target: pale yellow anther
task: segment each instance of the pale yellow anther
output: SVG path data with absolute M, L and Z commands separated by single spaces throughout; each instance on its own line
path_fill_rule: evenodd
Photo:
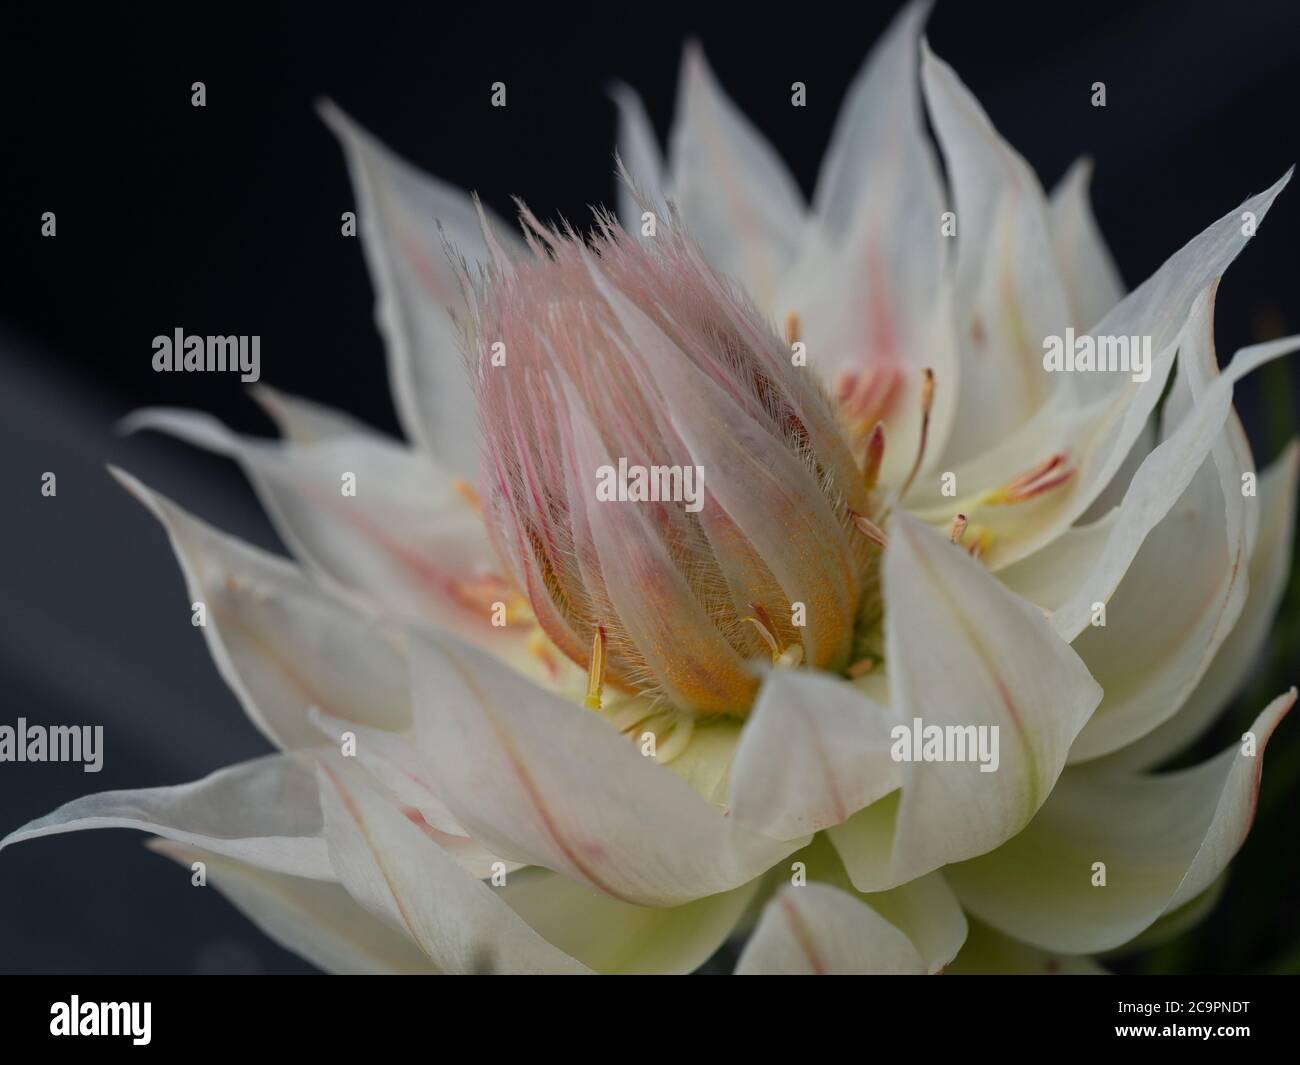
M 478 492 L 471 483 L 463 478 L 453 478 L 452 487 L 473 509 L 481 513 L 481 502 Z
M 588 686 L 584 704 L 589 709 L 600 710 L 606 659 L 606 637 L 603 626 L 598 626 L 594 635 L 592 651 L 589 669 Z
M 874 670 L 876 663 L 874 659 L 867 657 L 856 662 L 849 666 L 846 672 L 850 678 L 855 679 L 870 673 Z
M 769 615 L 762 604 L 755 602 L 750 604 L 755 615 L 745 617 L 743 620 L 753 625 L 767 645 L 773 662 L 777 662 L 783 652 L 777 639 L 775 628 Z
M 854 511 L 850 511 L 850 516 L 855 528 L 875 544 L 882 549 L 888 547 L 888 538 L 884 531 L 868 517 Z
M 797 312 L 791 311 L 787 313 L 785 321 L 785 336 L 787 345 L 792 346 L 800 340 L 801 331 L 801 326 L 800 319 Z
M 967 516 L 961 512 L 954 516 L 950 530 L 950 541 L 954 544 L 960 544 L 967 528 Z

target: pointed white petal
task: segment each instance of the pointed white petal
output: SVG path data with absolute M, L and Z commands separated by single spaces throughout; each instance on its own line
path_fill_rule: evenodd
M 922 975 L 928 972 L 925 961 L 905 935 L 867 905 L 846 892 L 826 884 L 812 882 L 802 886 L 788 886 L 767 904 L 756 928 L 739 959 L 736 970 L 737 975 Z
M 474 838 L 501 856 L 554 869 L 622 901 L 638 905 L 673 905 L 740 887 L 803 844 L 772 841 L 744 829 L 698 795 L 679 777 L 648 759 L 600 717 L 544 691 L 471 647 L 448 639 L 415 639 L 412 650 L 412 679 L 418 736 L 443 790 L 441 797 Z
M 1162 775 L 1138 775 L 1100 763 L 1068 769 L 1045 806 L 1029 827 L 994 852 L 944 871 L 966 910 L 1006 934 L 1052 951 L 1091 953 L 1124 945 L 1163 916 L 1193 900 L 1217 879 L 1246 838 L 1253 818 L 1267 740 L 1297 698 L 1294 689 L 1273 701 L 1254 721 L 1255 753 L 1248 755 L 1235 743 L 1215 758 L 1191 769 Z M 1093 885 L 1100 872 L 1095 863 L 1104 863 L 1105 887 Z
M 221 674 L 253 722 L 273 743 L 283 747 L 316 746 L 321 740 L 306 715 L 313 705 L 335 716 L 387 729 L 404 727 L 410 720 L 403 653 L 393 637 L 350 604 L 312 583 L 295 565 L 219 532 L 121 471 L 113 471 L 120 481 L 149 508 L 166 529 L 185 576 L 190 603 L 203 603 L 207 616 L 201 630 Z M 178 603 L 180 617 L 191 612 Z
M 872 53 L 851 88 L 836 123 L 814 201 L 816 215 L 773 312 L 778 319 L 795 312 L 809 363 L 839 398 L 860 447 L 878 419 L 883 422 L 888 443 L 880 476 L 884 485 L 898 484 L 905 477 L 920 444 L 922 370 L 931 369 L 936 382 L 926 455 L 931 464 L 940 458 L 958 403 L 958 373 L 946 261 L 951 241 L 940 232 L 944 201 L 937 163 L 924 127 L 918 77 L 920 31 L 931 5 L 916 1 L 905 8 Z
M 1073 594 L 1052 616 L 1052 625 L 1064 638 L 1072 640 L 1089 625 L 1094 603 L 1109 601 L 1151 530 L 1161 521 L 1192 480 L 1219 439 L 1230 414 L 1233 387 L 1236 381 L 1267 361 L 1300 349 L 1300 337 L 1292 337 L 1244 348 L 1235 355 L 1228 367 L 1203 390 L 1195 405 L 1169 438 L 1153 450 L 1134 475 L 1106 544 L 1092 570 Z M 1205 315 L 1193 312 L 1207 329 Z M 1208 291 L 1201 296 L 1203 301 L 1210 299 Z
M 149 848 L 187 867 L 198 861 L 205 863 L 207 881 L 277 943 L 328 972 L 341 974 L 410 975 L 433 974 L 438 972 L 413 941 L 366 911 L 338 884 L 272 872 L 198 848 L 154 840 Z
M 474 477 L 478 467 L 479 433 L 468 376 L 462 365 L 459 336 L 447 311 L 462 304 L 447 250 L 448 244 L 471 262 L 488 258 L 478 213 L 469 196 L 406 163 L 368 134 L 332 103 L 320 107 L 322 117 L 338 137 L 344 149 L 355 188 L 360 231 L 376 297 L 376 321 L 385 339 L 396 406 L 407 434 L 461 476 Z
M 1211 725 L 1245 683 L 1256 666 L 1273 629 L 1273 619 L 1285 591 L 1290 570 L 1295 522 L 1297 484 L 1300 479 L 1300 445 L 1293 442 L 1274 464 L 1260 474 L 1258 485 L 1259 535 L 1249 565 L 1249 590 L 1242 612 L 1199 683 L 1175 715 L 1146 736 L 1108 756 L 1105 762 L 1135 769 L 1153 768 L 1185 749 Z
M 1057 273 L 1044 195 L 1030 167 L 998 134 L 976 100 L 951 69 L 923 46 L 922 76 L 927 106 L 943 151 L 954 196 L 957 228 L 956 289 L 956 327 L 963 368 L 956 421 L 949 442 L 950 451 L 960 455 L 977 453 L 1022 424 L 1057 391 L 1073 392 L 1072 375 L 1047 373 L 1042 364 L 1044 337 L 1061 335 L 1069 321 L 1068 303 Z
M 678 109 L 670 135 L 670 190 L 685 222 L 715 268 L 739 280 L 762 309 L 769 309 L 782 275 L 795 253 L 806 213 L 801 193 L 777 154 L 722 91 L 697 42 L 689 42 L 683 56 L 678 96 Z
M 1246 498 L 1242 491 L 1242 474 L 1255 472 L 1248 447 L 1237 445 L 1233 425 L 1224 424 L 1212 442 L 1209 453 L 1175 503 L 1147 535 L 1107 607 L 1103 625 L 1089 625 L 1072 643 L 1105 691 L 1105 698 L 1071 749 L 1071 761 L 1082 761 L 1118 750 L 1173 716 L 1194 689 L 1239 616 L 1247 596 Z M 1181 370 L 1163 414 L 1167 437 L 1177 436 L 1176 427 L 1191 417 L 1195 400 L 1205 397 L 1218 373 L 1212 340 L 1209 303 L 1201 300 L 1180 354 Z M 1198 455 L 1204 449 L 1179 442 L 1180 450 Z
M 493 889 L 473 878 L 395 808 L 367 786 L 357 770 L 337 759 L 320 767 L 320 796 L 330 860 L 346 890 L 365 908 L 412 938 L 439 969 L 452 974 L 495 972 L 515 974 L 577 974 L 589 969 L 546 942 L 493 893 Z
M 892 829 L 889 819 L 891 796 L 829 832 L 857 889 L 866 891 L 886 889 L 943 866 L 994 849 L 1025 826 L 1047 798 L 1064 765 L 1069 747 L 1103 694 L 1075 653 L 1053 633 L 1039 610 L 1012 594 L 965 552 L 902 513 L 892 521 L 883 570 L 884 595 L 890 605 L 884 625 L 894 728 L 913 735 L 916 725 L 961 728 L 965 748 L 964 761 L 917 761 L 917 751 L 902 766 L 903 784 Z M 987 745 L 982 759 L 971 751 L 982 726 Z M 996 769 L 991 755 L 993 738 L 998 739 Z
M 619 116 L 617 140 L 619 157 L 637 191 L 649 203 L 649 209 L 657 213 L 659 220 L 668 218 L 663 194 L 667 180 L 663 157 L 652 125 L 638 94 L 625 84 L 617 83 L 609 89 L 618 110 Z M 643 208 L 621 180 L 618 189 L 618 217 L 624 229 L 635 236 L 641 233 Z
M 12 832 L 0 842 L 0 849 L 24 840 L 92 828 L 131 828 L 153 833 L 173 841 L 196 846 L 273 871 L 317 879 L 334 879 L 321 836 L 321 815 L 312 772 L 287 755 L 272 755 L 227 767 L 197 781 L 177 786 L 112 791 L 81 797 Z
M 275 423 L 284 439 L 301 446 L 333 438 L 372 435 L 373 431 L 348 414 L 307 399 L 278 390 L 264 384 L 258 384 L 250 387 L 250 393 Z
M 1122 280 L 1101 234 L 1089 202 L 1089 185 L 1092 173 L 1091 160 L 1079 159 L 1069 170 L 1051 195 L 1049 207 L 1049 220 L 1052 243 L 1070 311 L 1070 324 L 1077 330 L 1088 330 L 1123 299 L 1124 291 Z
M 514 607 L 511 591 L 496 575 L 499 566 L 477 511 L 458 490 L 455 480 L 423 454 L 374 434 L 335 436 L 302 446 L 239 436 L 200 412 L 145 408 L 123 422 L 125 430 L 153 429 L 238 460 L 288 548 L 336 590 L 349 595 L 371 611 L 403 620 L 428 622 L 461 633 L 505 655 L 517 654 L 532 627 L 509 609 L 504 627 L 492 626 L 494 602 Z

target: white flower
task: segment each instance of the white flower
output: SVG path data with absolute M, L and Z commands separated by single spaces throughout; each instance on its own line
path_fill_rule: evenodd
M 301 566 L 234 541 L 119 473 L 168 530 L 220 670 L 258 727 L 282 751 L 184 786 L 89 796 L 15 832 L 5 842 L 85 827 L 134 826 L 160 835 L 159 851 L 208 865 L 209 877 L 271 935 L 325 968 L 343 971 L 691 972 L 731 936 L 748 934 L 738 972 L 1095 971 L 1089 956 L 1177 931 L 1203 911 L 1250 826 L 1267 737 L 1296 699 L 1294 688 L 1263 709 L 1244 743 L 1187 772 L 1151 772 L 1202 734 L 1240 685 L 1264 641 L 1289 567 L 1297 448 L 1258 476 L 1230 403 L 1236 379 L 1300 344 L 1296 337 L 1240 351 L 1220 375 L 1211 330 L 1214 288 L 1288 178 L 1210 226 L 1126 297 L 1086 204 L 1087 167 L 1077 165 L 1050 199 L 951 71 L 919 41 L 926 4 L 904 10 L 851 88 L 809 208 L 777 156 L 719 91 L 698 48 L 688 46 L 667 166 L 634 94 L 619 88 L 622 232 L 606 217 L 589 243 L 524 217 L 529 249 L 462 194 L 413 170 L 327 105 L 349 158 L 406 447 L 311 403 L 258 389 L 285 440 L 243 440 L 199 413 L 145 410 L 132 419 L 239 460 Z M 701 509 L 598 502 L 594 471 L 621 458 L 704 469 Z M 1150 337 L 1150 375 L 1045 371 L 1042 341 L 1070 330 L 1093 337 Z M 896 760 L 895 737 L 918 721 L 948 736 L 1000 735 L 997 762 Z M 946 188 L 923 128 L 922 100 L 946 160 Z M 1152 414 L 1178 362 L 1157 435 Z

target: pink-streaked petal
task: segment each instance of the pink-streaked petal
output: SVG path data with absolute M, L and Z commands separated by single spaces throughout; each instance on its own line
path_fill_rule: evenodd
M 469 646 L 447 639 L 415 638 L 412 650 L 412 678 L 418 736 L 443 788 L 442 799 L 474 839 L 503 857 L 555 869 L 618 900 L 637 905 L 674 905 L 740 887 L 803 844 L 772 841 L 738 826 L 670 771 L 646 758 L 601 717 L 551 695 Z
M 468 874 L 397 809 L 369 787 L 358 769 L 334 758 L 319 768 L 320 796 L 330 860 L 343 886 L 366 909 L 410 937 L 441 971 L 446 973 L 579 974 L 591 971 L 544 940 L 485 885 Z
M 893 726 L 911 730 L 917 718 L 923 726 L 997 728 L 998 767 L 988 772 L 968 751 L 965 762 L 903 762 L 901 796 L 883 799 L 829 832 L 857 889 L 865 891 L 885 890 L 943 866 L 996 848 L 1028 824 L 1053 789 L 1071 744 L 1103 695 L 1074 651 L 1051 630 L 1040 610 L 1012 594 L 966 553 L 915 520 L 900 514 L 891 524 L 883 571 L 884 594 L 890 606 L 884 619 Z M 995 733 L 986 730 L 989 747 Z

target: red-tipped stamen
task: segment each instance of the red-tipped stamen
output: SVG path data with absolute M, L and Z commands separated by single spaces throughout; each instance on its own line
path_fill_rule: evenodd
M 966 530 L 968 522 L 966 515 L 961 512 L 954 516 L 950 530 L 950 541 L 954 544 L 960 544 Z
M 871 492 L 875 487 L 878 481 L 885 448 L 885 437 L 883 423 L 877 421 L 873 429 L 867 443 L 864 471 L 864 485 L 867 492 Z

